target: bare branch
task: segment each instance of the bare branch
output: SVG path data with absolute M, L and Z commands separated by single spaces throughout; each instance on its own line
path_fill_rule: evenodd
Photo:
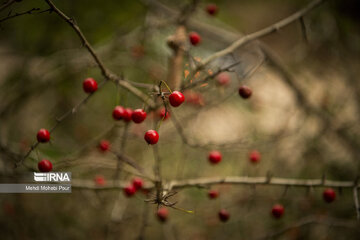
M 321 4 L 325 0 L 315 0 L 302 9 L 290 16 L 276 23 L 265 28 L 250 34 L 244 36 L 239 39 L 226 48 L 215 53 L 202 61 L 198 68 L 201 69 L 205 66 L 211 62 L 216 59 L 224 56 L 234 51 L 241 46 L 251 41 L 275 32 L 288 25 L 295 21 L 300 19 L 310 11 Z

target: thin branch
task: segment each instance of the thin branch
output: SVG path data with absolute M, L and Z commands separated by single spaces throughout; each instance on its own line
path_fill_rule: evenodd
M 133 94 L 152 108 L 155 108 L 155 103 L 146 95 L 126 81 L 108 70 L 100 59 L 97 55 L 92 47 L 83 34 L 79 27 L 73 19 L 67 16 L 60 10 L 49 0 L 45 0 L 50 7 L 55 12 L 71 26 L 77 34 L 81 40 L 83 44 L 89 52 L 93 58 L 100 69 L 102 74 L 106 80 L 111 80 L 118 83 L 120 86 L 126 89 Z
M 14 0 L 9 0 L 1 6 L 0 7 L 0 12 L 11 5 L 17 1 Z
M 251 41 L 267 35 L 278 31 L 282 28 L 301 18 L 305 15 L 310 11 L 321 4 L 325 0 L 315 0 L 310 3 L 305 7 L 297 12 L 286 18 L 276 23 L 265 28 L 250 34 L 244 36 L 239 39 L 226 48 L 217 52 L 203 60 L 199 66 L 198 65 L 198 70 L 202 69 L 205 66 L 216 59 L 224 56 L 234 51 L 241 46 Z
M 16 13 L 12 15 L 10 15 L 2 19 L 0 19 L 0 23 L 1 23 L 7 20 L 24 15 L 36 13 L 37 14 L 48 12 L 51 12 L 51 9 L 46 9 L 48 10 L 39 11 L 42 9 L 38 8 L 33 8 L 31 9 L 20 13 Z
M 315 188 L 319 187 L 346 188 L 359 188 L 360 186 L 359 184 L 354 187 L 354 181 L 341 181 L 329 180 L 320 178 L 316 179 L 304 179 L 282 178 L 277 178 L 273 177 L 269 178 L 269 176 L 261 177 L 233 176 L 229 176 L 227 177 L 214 177 L 204 178 L 190 179 L 178 180 L 164 181 L 163 185 L 166 190 L 169 191 L 173 189 L 179 189 L 193 187 L 205 187 L 219 184 L 242 185 L 258 185 L 269 186 L 292 187 L 310 187 Z M 92 181 L 88 180 L 72 179 L 72 187 L 75 188 L 100 189 L 120 189 L 124 187 L 128 183 L 120 181 L 109 181 L 107 185 L 103 187 L 99 187 Z M 143 188 L 151 190 L 156 186 L 152 183 L 147 183 Z

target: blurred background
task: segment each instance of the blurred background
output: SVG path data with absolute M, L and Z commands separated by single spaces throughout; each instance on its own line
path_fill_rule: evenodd
M 237 62 L 228 74 L 232 80 L 228 86 L 218 86 L 215 79 L 184 92 L 187 101 L 180 107 L 172 110 L 170 118 L 161 123 L 158 147 L 164 181 L 221 176 L 265 176 L 270 173 L 273 177 L 304 179 L 327 179 L 353 182 L 359 175 L 360 137 L 360 85 L 358 79 L 360 71 L 360 3 L 356 0 L 328 0 L 305 16 L 302 23 L 298 20 L 277 32 L 245 45 L 231 54 L 212 63 L 197 79 Z M 52 134 L 51 143 L 41 145 L 23 162 L 27 167 L 13 168 L 15 160 L 24 155 L 36 140 L 36 132 L 41 128 L 51 128 L 59 117 L 80 102 L 86 95 L 81 88 L 84 78 L 92 77 L 100 83 L 105 79 L 71 27 L 55 13 L 41 12 L 49 8 L 45 1 L 24 0 L 15 3 L 0 12 L 0 171 L 2 182 L 18 182 L 22 175 L 37 169 L 37 161 L 44 158 L 51 160 L 55 171 L 70 171 L 74 180 L 82 180 L 92 185 L 96 176 L 103 176 L 105 181 L 113 179 L 118 160 L 113 154 L 100 152 L 97 147 L 101 139 L 110 140 L 112 150 L 119 152 L 124 143 L 123 152 L 141 166 L 147 176 L 153 176 L 154 160 L 153 149 L 143 141 L 143 134 L 159 122 L 158 111 L 150 112 L 143 124 L 128 124 L 114 121 L 111 114 L 114 106 L 119 105 L 135 109 L 144 107 L 143 103 L 127 91 L 110 82 L 105 85 L 72 116 L 63 121 Z M 338 199 L 329 205 L 322 200 L 323 188 L 287 188 L 275 186 L 216 185 L 209 188 L 220 192 L 218 199 L 210 200 L 207 194 L 209 187 L 182 188 L 171 200 L 180 208 L 195 211 L 194 215 L 170 207 L 168 222 L 160 223 L 155 216 L 157 205 L 143 202 L 148 196 L 139 192 L 132 198 L 125 197 L 121 189 L 93 189 L 73 186 L 72 194 L 1 194 L 0 239 L 244 239 L 358 239 L 360 235 L 355 210 L 352 189 L 336 189 Z M 177 0 L 67 1 L 54 1 L 55 5 L 70 17 L 74 19 L 107 67 L 130 81 L 158 85 L 160 80 L 166 80 L 168 60 L 172 53 L 165 40 L 175 32 L 178 13 L 190 2 Z M 190 68 L 192 58 L 202 59 L 227 46 L 242 35 L 254 32 L 290 15 L 310 2 L 302 0 L 229 0 L 217 1 L 200 1 L 196 12 L 190 16 L 188 31 L 197 31 L 203 39 L 199 46 L 187 46 L 189 50 L 184 62 L 184 77 Z M 127 165 L 122 165 L 120 177 L 122 182 L 129 182 L 139 173 Z M 208 163 L 207 156 L 210 150 L 220 150 L 224 156 L 222 162 L 215 166 Z M 270 216 L 271 206 L 280 202 L 285 208 L 284 218 L 276 220 Z M 236 92 L 243 83 L 254 91 L 250 99 L 244 100 Z M 259 164 L 252 164 L 247 157 L 251 150 L 258 150 L 262 156 Z M 222 208 L 228 209 L 231 216 L 227 223 L 220 222 L 217 213 Z M 219 9 L 217 16 L 211 16 L 204 10 L 209 3 L 216 3 Z M 33 8 L 41 8 L 28 14 L 8 19 L 8 16 L 28 11 Z M 155 94 L 152 89 L 138 88 L 152 98 Z

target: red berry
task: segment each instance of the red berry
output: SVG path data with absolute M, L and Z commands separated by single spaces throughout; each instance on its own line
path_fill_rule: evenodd
M 181 105 L 185 100 L 185 98 L 183 94 L 181 92 L 177 91 L 174 91 L 170 94 L 169 99 L 170 103 L 173 107 L 177 107 Z
M 201 41 L 201 38 L 199 34 L 195 32 L 191 32 L 189 35 L 189 39 L 192 45 L 194 46 L 198 45 Z
M 167 111 L 167 113 L 165 108 L 163 108 L 159 110 L 158 113 L 159 117 L 164 120 L 168 119 L 170 116 L 170 112 Z
M 231 81 L 230 75 L 228 73 L 224 72 L 220 73 L 219 76 L 218 74 L 216 78 L 217 82 L 218 85 L 225 86 L 229 85 Z
M 219 218 L 222 222 L 224 222 L 228 221 L 228 220 L 230 217 L 230 215 L 228 211 L 224 209 L 221 209 L 218 214 Z
M 157 131 L 153 130 L 148 130 L 145 134 L 144 138 L 148 144 L 155 144 L 157 143 L 159 139 L 159 135 L 158 135 Z
M 191 91 L 185 91 L 184 94 L 186 97 L 186 102 L 196 106 L 203 105 L 204 105 L 204 101 L 203 96 L 199 93 L 198 93 Z
M 99 149 L 103 152 L 105 152 L 109 150 L 110 148 L 110 142 L 106 140 L 102 140 L 99 145 Z
M 143 122 L 146 118 L 147 114 L 146 113 L 143 109 L 137 109 L 135 110 L 134 110 L 131 116 L 131 117 L 133 121 L 133 122 L 138 123 L 139 123 Z
M 218 151 L 211 151 L 208 156 L 208 160 L 213 164 L 217 164 L 217 163 L 221 162 L 222 158 L 222 156 L 220 152 Z
M 284 208 L 281 204 L 277 204 L 273 206 L 271 212 L 274 218 L 281 218 L 284 213 Z
M 219 193 L 217 190 L 209 190 L 208 193 L 208 197 L 211 199 L 216 199 L 218 197 Z
M 130 122 L 132 118 L 132 116 L 133 110 L 131 108 L 127 108 L 124 110 L 123 119 L 125 122 Z
M 94 180 L 96 185 L 99 186 L 104 186 L 106 184 L 106 180 L 105 180 L 104 176 L 100 175 L 96 175 L 98 176 L 95 176 Z
M 208 14 L 213 16 L 214 15 L 218 12 L 218 8 L 216 4 L 208 4 L 206 8 L 206 10 Z
M 260 161 L 261 157 L 260 153 L 258 151 L 254 150 L 250 152 L 249 155 L 249 160 L 253 163 L 258 163 Z
M 336 197 L 336 192 L 331 188 L 327 188 L 329 189 L 325 189 L 323 193 L 323 198 L 325 202 L 330 203 L 334 201 Z
M 50 141 L 50 132 L 46 129 L 43 128 L 39 130 L 37 134 L 37 138 L 38 142 L 45 143 Z
M 135 187 L 136 190 L 141 189 L 143 186 L 143 180 L 140 178 L 134 178 L 132 182 L 134 187 Z
M 38 164 L 38 168 L 40 172 L 50 172 L 52 169 L 52 164 L 49 160 L 45 159 L 41 160 Z
M 92 78 L 88 78 L 83 81 L 83 88 L 86 93 L 91 93 L 95 92 L 98 88 L 97 82 Z
M 129 197 L 133 196 L 136 192 L 136 189 L 132 184 L 127 186 L 124 188 L 124 194 L 128 197 Z
M 158 209 L 157 214 L 158 219 L 162 222 L 165 222 L 167 220 L 168 216 L 169 213 L 167 208 L 163 207 L 162 207 Z
M 240 87 L 239 90 L 239 94 L 242 98 L 246 99 L 250 97 L 252 94 L 252 90 L 248 87 L 244 85 Z
M 121 106 L 116 106 L 113 111 L 112 114 L 112 115 L 115 120 L 119 120 L 123 119 L 123 117 L 125 113 L 125 109 Z

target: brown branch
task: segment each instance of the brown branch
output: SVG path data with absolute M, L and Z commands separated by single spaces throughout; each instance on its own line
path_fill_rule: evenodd
M 42 9 L 38 8 L 33 8 L 31 9 L 20 13 L 16 13 L 12 15 L 10 15 L 2 19 L 0 19 L 0 23 L 1 23 L 7 20 L 12 19 L 16 17 L 19 17 L 20 16 L 29 14 L 30 15 L 34 13 L 38 14 L 47 12 L 51 12 L 51 9 L 46 9 L 48 10 L 39 11 Z
M 186 35 L 186 29 L 184 25 L 181 25 L 177 27 L 177 28 L 174 35 L 170 36 L 167 41 L 167 42 L 169 46 L 173 51 L 173 55 L 169 60 L 169 68 L 168 72 L 167 81 L 172 89 L 177 90 L 180 88 L 182 77 L 183 71 L 182 73 L 183 67 L 184 51 L 186 40 L 187 40 Z
M 95 61 L 97 65 L 100 69 L 102 74 L 106 80 L 111 80 L 118 83 L 120 86 L 126 89 L 152 108 L 155 108 L 155 103 L 146 95 L 126 81 L 108 70 L 100 59 L 95 52 L 90 44 L 87 40 L 82 32 L 79 27 L 73 19 L 67 16 L 60 10 L 49 0 L 45 0 L 47 4 L 51 7 L 51 9 L 55 12 L 71 26 L 79 37 L 83 44 L 89 52 Z
M 268 177 L 270 176 L 260 177 L 234 176 L 230 176 L 226 177 L 215 177 L 179 180 L 174 180 L 168 181 L 163 183 L 164 188 L 168 191 L 175 189 L 179 189 L 193 187 L 205 187 L 219 184 L 240 185 L 258 185 L 269 186 L 292 187 L 308 187 L 315 188 L 319 187 L 346 188 L 354 188 L 354 182 L 355 181 L 343 181 L 327 180 L 322 178 L 316 179 L 302 179 L 282 178 Z M 120 189 L 126 186 L 127 182 L 117 181 L 109 181 L 107 185 L 103 187 L 99 187 L 93 182 L 95 181 L 74 179 L 72 181 L 72 187 L 75 188 L 100 189 Z M 156 186 L 152 183 L 147 183 L 144 187 L 144 189 L 152 189 Z M 360 186 L 358 183 L 355 188 L 359 188 Z
M 8 0 L 7 2 L 0 6 L 0 12 L 11 5 L 17 1 L 14 0 Z
M 295 21 L 300 19 L 310 11 L 321 4 L 325 0 L 315 0 L 308 4 L 307 6 L 288 17 L 280 21 L 265 28 L 250 34 L 244 36 L 239 39 L 226 48 L 217 52 L 203 60 L 197 68 L 199 70 L 203 68 L 208 64 L 216 59 L 224 56 L 234 51 L 241 46 L 249 42 L 257 39 L 277 31 Z

